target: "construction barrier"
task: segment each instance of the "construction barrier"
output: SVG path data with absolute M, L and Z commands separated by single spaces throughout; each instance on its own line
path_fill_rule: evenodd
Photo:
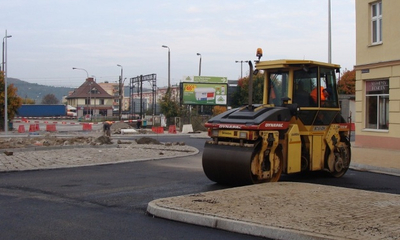
M 25 128 L 24 125 L 19 125 L 18 132 L 20 133 L 24 133 L 25 132 Z
M 83 130 L 86 131 L 91 131 L 92 129 L 92 125 L 88 123 L 84 123 L 83 126 Z
M 51 132 L 55 132 L 56 130 L 56 125 L 54 124 L 47 124 L 46 127 L 46 131 Z
M 36 124 L 30 124 L 29 131 L 30 132 L 36 132 L 37 131 L 36 128 Z
M 159 133 L 164 133 L 164 131 L 163 127 L 152 127 L 152 131 L 155 133 L 161 134 Z
M 193 132 L 193 128 L 192 124 L 185 124 L 184 126 L 183 124 L 182 133 L 188 133 Z
M 177 133 L 176 130 L 176 126 L 174 125 L 170 125 L 169 128 L 168 133 L 172 134 L 176 134 Z

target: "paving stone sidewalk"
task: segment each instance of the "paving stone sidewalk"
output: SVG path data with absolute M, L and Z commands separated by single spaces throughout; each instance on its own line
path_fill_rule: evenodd
M 147 209 L 150 214 L 160 217 L 178 221 L 236 232 L 275 239 L 357 239 L 361 240 L 376 239 L 400 239 L 400 195 L 382 193 L 303 183 L 276 182 L 248 186 L 155 200 L 149 203 Z
M 172 146 L 144 144 L 112 144 L 114 145 L 92 146 L 79 146 L 57 147 L 43 147 L 24 149 L 12 149 L 13 154 L 9 156 L 3 153 L 0 154 L 0 172 L 49 169 L 75 167 L 108 164 L 112 164 L 126 162 L 141 161 L 193 155 L 198 153 L 198 149 L 190 146 L 170 145 Z

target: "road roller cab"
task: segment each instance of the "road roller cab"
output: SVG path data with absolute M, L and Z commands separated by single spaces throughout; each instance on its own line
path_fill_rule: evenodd
M 341 69 L 339 65 L 307 60 L 278 60 L 274 61 L 256 61 L 256 71 L 263 71 L 264 78 L 263 103 L 252 104 L 252 100 L 251 86 L 249 91 L 249 105 L 227 111 L 210 119 L 205 125 L 211 138 L 205 145 L 202 159 L 203 169 L 209 179 L 218 183 L 239 185 L 278 181 L 282 173 L 288 174 L 311 171 L 325 171 L 336 177 L 342 177 L 349 167 L 351 158 L 349 137 L 350 129 L 348 125 L 341 115 L 337 93 L 336 80 L 336 73 Z M 250 74 L 248 85 L 252 86 L 252 74 Z M 250 73 L 253 73 L 252 63 L 249 61 Z

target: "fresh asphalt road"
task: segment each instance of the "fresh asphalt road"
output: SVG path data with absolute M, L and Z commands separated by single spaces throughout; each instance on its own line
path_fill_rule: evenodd
M 205 139 L 188 138 L 190 136 L 174 136 L 166 135 L 155 137 L 164 142 L 182 141 L 199 149 L 200 153 L 194 156 L 160 160 L 66 169 L 4 173 L 0 173 L 0 223 L 1 239 L 258 239 L 260 238 L 151 217 L 146 213 L 147 203 L 155 199 L 215 190 L 226 188 L 226 186 L 217 185 L 207 179 L 202 170 L 201 163 L 201 152 L 203 148 Z M 282 181 L 305 182 L 400 194 L 399 177 L 349 170 L 345 176 L 339 179 L 329 178 L 322 174 L 282 176 Z

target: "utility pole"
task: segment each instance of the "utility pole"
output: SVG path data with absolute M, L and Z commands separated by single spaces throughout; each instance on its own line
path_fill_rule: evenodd
M 202 55 L 199 53 L 196 54 L 199 56 L 200 56 L 199 65 L 199 76 L 201 76 L 201 69 Z
M 12 37 L 11 35 L 7 35 L 7 29 L 5 32 L 5 36 L 3 39 L 2 65 L 4 74 L 4 82 L 5 86 L 4 89 L 5 93 L 4 108 L 4 131 L 7 135 L 8 131 L 8 96 L 7 71 L 8 73 L 7 68 L 8 64 L 7 59 L 7 39 Z
M 243 77 L 243 62 L 247 62 L 249 61 L 245 61 L 241 60 L 242 61 L 235 61 L 235 63 L 240 63 L 241 65 L 241 80 Z
M 168 50 L 168 92 L 170 89 L 170 48 L 168 46 L 164 45 L 162 45 L 163 48 L 167 48 Z
M 331 0 L 328 0 L 328 11 L 329 11 L 328 16 L 329 20 L 328 18 L 328 63 L 331 63 L 332 62 L 331 51 Z
M 119 107 L 118 112 L 119 120 L 123 119 L 122 118 L 122 104 L 123 96 L 122 92 L 123 92 L 122 90 L 123 86 L 122 82 L 123 78 L 123 67 L 119 64 L 116 65 L 121 68 L 121 74 L 119 78 Z

